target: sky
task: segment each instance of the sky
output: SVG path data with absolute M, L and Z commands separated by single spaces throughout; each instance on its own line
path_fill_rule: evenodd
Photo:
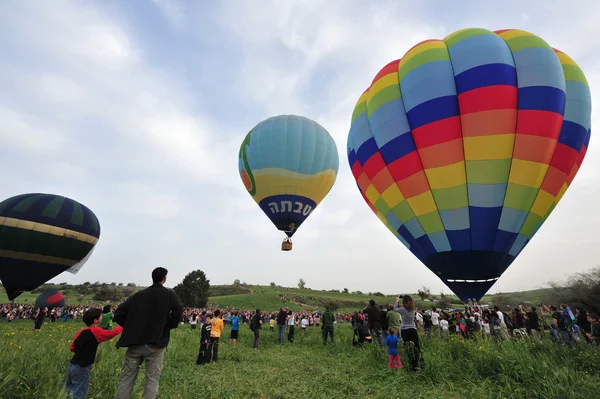
M 346 144 L 354 104 L 376 74 L 388 62 L 402 57 L 408 49 L 424 39 L 441 38 L 459 29 L 475 26 L 492 30 L 516 28 L 533 32 L 572 57 L 586 73 L 593 94 L 592 132 L 600 119 L 600 26 L 595 18 L 600 8 L 594 0 L 568 5 L 563 1 L 437 2 L 336 0 L 252 1 L 86 1 L 6 1 L 0 12 L 0 198 L 31 192 L 45 192 L 68 196 L 91 208 L 100 220 L 102 233 L 92 257 L 76 276 L 65 272 L 53 281 L 75 283 L 93 281 L 151 284 L 150 271 L 160 265 L 170 270 L 166 286 L 174 286 L 193 270 L 202 269 L 213 284 L 231 284 L 235 279 L 252 284 L 295 286 L 301 277 L 313 289 L 343 289 L 390 293 L 413 292 L 425 285 L 435 293 L 451 291 L 385 228 L 364 202 L 348 167 Z M 283 237 L 248 194 L 239 176 L 237 155 L 246 133 L 261 120 L 280 114 L 299 114 L 315 120 L 329 131 L 338 146 L 340 164 L 337 180 L 329 194 L 294 235 L 294 250 L 282 253 L 279 246 Z M 550 218 L 490 292 L 535 289 L 571 273 L 587 270 L 600 264 L 600 240 L 597 236 L 600 152 L 592 133 L 589 152 L 577 177 Z

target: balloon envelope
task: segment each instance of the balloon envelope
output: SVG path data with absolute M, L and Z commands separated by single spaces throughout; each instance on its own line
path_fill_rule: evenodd
M 41 293 L 37 298 L 35 304 L 35 308 L 55 308 L 53 307 L 60 308 L 65 306 L 66 300 L 65 296 L 61 293 L 57 291 L 53 290 L 49 290 Z
M 11 301 L 23 291 L 31 291 L 66 270 L 76 271 L 80 269 L 89 257 L 100 236 L 100 226 L 98 220 L 92 211 L 83 205 L 71 199 L 61 196 L 49 194 L 23 194 L 8 199 L 0 203 L 0 279 Z
M 334 140 L 324 128 L 317 123 L 307 118 L 293 115 L 283 115 L 269 118 L 255 126 L 247 135 L 240 148 L 238 161 L 240 175 L 247 190 L 256 202 L 277 228 L 291 237 L 332 188 L 336 178 L 339 165 L 339 156 Z
M 591 130 L 591 95 L 585 76 L 575 62 L 565 54 L 552 48 L 541 38 L 521 30 L 488 31 L 483 29 L 465 29 L 451 34 L 443 40 L 427 40 L 410 49 L 401 60 L 392 61 L 378 73 L 355 107 L 348 139 L 348 159 L 359 188 L 366 202 L 393 234 L 420 260 L 463 300 L 480 299 L 526 246 L 563 196 L 581 165 L 589 143 Z

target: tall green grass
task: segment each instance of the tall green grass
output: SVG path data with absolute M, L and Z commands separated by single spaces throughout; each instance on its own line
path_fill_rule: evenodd
M 374 344 L 362 349 L 351 346 L 352 332 L 348 324 L 340 324 L 335 331 L 336 345 L 323 346 L 319 329 L 314 327 L 304 334 L 299 330 L 294 344 L 277 345 L 275 332 L 264 330 L 260 349 L 251 349 L 253 336 L 246 326 L 242 327 L 237 348 L 227 343 L 229 332 L 227 328 L 221 339 L 218 363 L 201 366 L 194 365 L 199 345 L 199 330 L 192 330 L 186 325 L 174 330 L 166 356 L 160 384 L 159 398 L 329 398 L 336 397 L 383 398 L 598 398 L 598 383 L 600 375 L 600 350 L 583 343 L 570 350 L 546 340 L 541 345 L 523 341 L 494 344 L 487 340 L 463 341 L 456 337 L 443 341 L 421 337 L 426 365 L 421 372 L 387 369 L 387 353 Z M 18 321 L 11 323 L 0 322 L 0 398 L 61 398 L 63 381 L 70 357 L 69 342 L 82 325 L 81 321 L 45 323 L 40 331 L 33 331 L 33 322 Z M 115 340 L 101 344 L 92 375 L 89 398 L 113 398 L 116 392 L 125 349 L 115 350 Z M 143 371 L 137 382 L 134 398 L 142 398 Z M 402 361 L 407 357 L 401 352 Z

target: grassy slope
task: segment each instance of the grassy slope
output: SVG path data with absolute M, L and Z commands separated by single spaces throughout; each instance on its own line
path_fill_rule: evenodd
M 354 310 L 365 305 L 369 299 L 373 299 L 378 303 L 391 303 L 395 302 L 395 296 L 382 297 L 348 293 L 333 292 L 283 287 L 257 286 L 251 286 L 252 293 L 220 296 L 214 296 L 210 298 L 210 302 L 222 307 L 241 309 L 248 309 L 259 308 L 265 310 L 275 310 L 281 307 L 287 307 L 297 311 L 306 308 L 287 299 L 281 299 L 280 294 L 296 298 L 301 297 L 301 302 L 312 308 L 318 306 L 322 309 L 324 302 L 333 301 L 338 303 L 341 311 L 349 311 Z M 551 291 L 547 288 L 529 291 L 509 293 L 500 293 L 501 296 L 511 298 L 515 305 L 523 302 L 534 304 L 547 300 Z M 24 293 L 17 298 L 17 302 L 27 304 L 34 303 L 38 294 Z M 68 297 L 67 303 L 71 305 L 80 304 L 79 295 Z M 7 303 L 8 299 L 3 289 L 0 289 L 0 303 Z M 462 307 L 460 302 L 456 296 L 448 296 L 452 301 L 454 307 Z M 494 295 L 486 295 L 482 300 L 486 303 L 494 304 Z M 425 302 L 421 303 L 415 294 L 411 294 L 418 302 L 418 306 L 428 307 L 431 303 Z M 96 301 L 85 300 L 83 304 L 89 305 Z
M 555 345 L 546 340 L 542 346 L 520 341 L 494 345 L 487 340 L 461 342 L 457 337 L 447 341 L 423 341 L 425 368 L 421 373 L 411 373 L 404 370 L 388 370 L 386 353 L 373 345 L 361 350 L 350 346 L 352 331 L 347 323 L 342 323 L 335 331 L 336 346 L 323 347 L 319 328 L 311 328 L 305 336 L 299 335 L 293 345 L 276 345 L 276 333 L 264 331 L 259 351 L 251 349 L 252 335 L 247 326 L 242 326 L 239 343 L 235 348 L 227 343 L 228 327 L 223 333 L 219 352 L 220 362 L 199 367 L 195 365 L 200 332 L 185 325 L 173 331 L 165 358 L 159 393 L 161 398 L 332 398 L 336 397 L 369 398 L 504 398 L 546 397 L 551 398 L 597 398 L 597 383 L 600 376 L 600 350 L 586 345 L 571 350 Z M 41 331 L 33 332 L 31 322 L 0 323 L 0 398 L 60 398 L 65 373 L 70 358 L 69 341 L 83 324 L 78 322 L 45 323 Z M 114 398 L 125 350 L 116 350 L 112 341 L 100 345 L 92 374 L 88 399 Z M 134 397 L 141 397 L 144 373 L 142 369 L 136 385 Z M 406 354 L 401 352 L 402 361 L 406 362 Z

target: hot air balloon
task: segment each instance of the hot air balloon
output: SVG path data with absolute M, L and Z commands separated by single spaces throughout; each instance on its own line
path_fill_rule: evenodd
M 90 257 L 100 235 L 100 226 L 97 218 L 91 210 L 76 201 L 62 196 L 49 194 L 23 194 L 8 199 L 0 203 L 0 279 L 11 301 L 24 291 L 31 291 L 66 270 L 76 273 Z
M 503 30 L 494 32 L 482 29 L 464 29 L 451 34 L 443 40 L 427 40 L 411 48 L 402 59 L 389 63 L 375 77 L 370 86 L 360 97 L 355 107 L 348 139 L 348 160 L 360 191 L 369 206 L 392 233 L 423 263 L 464 301 L 471 299 L 479 300 L 510 265 L 530 241 L 563 196 L 579 169 L 587 151 L 591 130 L 591 95 L 584 73 L 569 56 L 551 47 L 539 36 L 520 30 Z
M 335 142 L 326 130 L 316 122 L 304 117 L 292 115 L 283 115 L 269 118 L 259 123 L 246 135 L 239 152 L 239 172 L 245 187 L 255 201 L 278 229 L 284 232 L 287 236 L 282 244 L 282 250 L 292 250 L 291 237 L 328 193 L 335 182 L 339 165 L 339 156 Z
M 41 293 L 37 298 L 35 302 L 35 307 L 43 309 L 44 308 L 60 308 L 65 306 L 66 300 L 65 296 L 60 292 L 53 290 L 48 290 Z

